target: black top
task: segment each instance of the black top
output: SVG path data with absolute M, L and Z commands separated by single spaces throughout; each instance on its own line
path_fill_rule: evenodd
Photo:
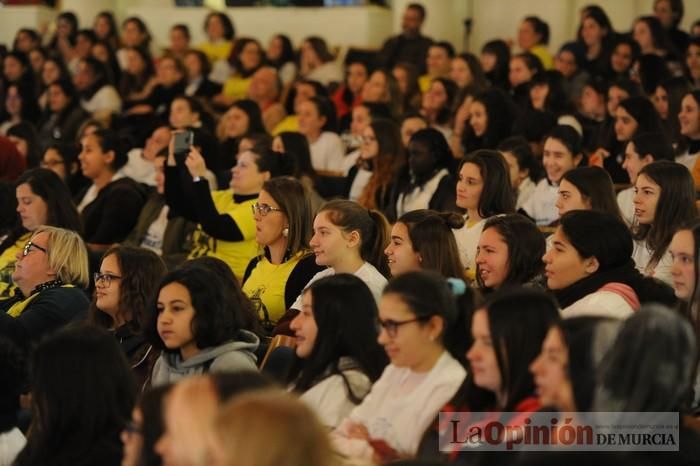
M 40 291 L 32 300 L 18 317 L 12 317 L 6 313 L 15 303 L 22 301 L 21 295 L 0 302 L 0 334 L 14 340 L 20 346 L 26 348 L 41 337 L 50 332 L 56 330 L 71 321 L 83 319 L 87 316 L 87 311 L 90 304 L 86 294 L 80 288 L 72 287 L 57 287 Z
M 377 57 L 377 63 L 379 67 L 390 69 L 400 62 L 406 62 L 414 64 L 418 69 L 420 74 L 426 73 L 426 59 L 428 50 L 433 42 L 431 38 L 420 35 L 413 37 L 408 37 L 402 34 L 390 38 L 384 43 Z
M 141 210 L 146 200 L 146 193 L 143 187 L 130 178 L 121 178 L 111 182 L 101 189 L 95 199 L 83 209 L 81 214 L 84 230 L 84 238 L 87 243 L 100 244 L 111 244 L 123 241 L 135 226 Z

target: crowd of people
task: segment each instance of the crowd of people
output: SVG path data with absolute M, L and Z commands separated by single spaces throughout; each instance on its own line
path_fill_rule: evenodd
M 536 15 L 521 19 L 515 44 L 494 38 L 475 55 L 420 33 L 428 11 L 416 2 L 405 7 L 400 31 L 375 52 L 348 53 L 342 64 L 323 38 L 311 35 L 296 46 L 282 33 L 263 45 L 253 37 L 240 37 L 227 13 L 212 11 L 203 24 L 207 42 L 192 45 L 188 25 L 174 24 L 165 50 L 156 49 L 144 19 L 129 16 L 119 26 L 112 12 L 101 12 L 88 28 L 71 11 L 58 14 L 52 37 L 24 27 L 1 58 L 0 108 L 0 465 L 140 466 L 402 464 L 557 464 L 588 459 L 557 445 L 546 453 L 493 453 L 444 448 L 445 426 L 438 414 L 486 412 L 506 425 L 520 426 L 528 415 L 543 410 L 563 419 L 570 412 L 678 412 L 678 451 L 643 455 L 634 451 L 598 455 L 596 461 L 613 464 L 698 464 L 700 451 L 700 221 L 696 200 L 700 179 L 700 20 L 686 32 L 679 28 L 684 12 L 682 0 L 653 0 L 654 15 L 631 18 L 629 31 L 615 31 L 602 6 L 583 7 L 576 37 L 551 50 L 549 25 Z

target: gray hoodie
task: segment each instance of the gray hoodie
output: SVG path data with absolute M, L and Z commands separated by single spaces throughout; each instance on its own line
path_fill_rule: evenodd
M 156 386 L 168 383 L 174 383 L 186 377 L 207 372 L 231 372 L 249 370 L 257 371 L 257 359 L 254 353 L 259 344 L 259 338 L 252 332 L 245 330 L 241 330 L 235 339 L 216 347 L 204 348 L 198 354 L 187 360 L 183 361 L 179 352 L 163 352 L 154 365 L 151 378 L 151 386 Z

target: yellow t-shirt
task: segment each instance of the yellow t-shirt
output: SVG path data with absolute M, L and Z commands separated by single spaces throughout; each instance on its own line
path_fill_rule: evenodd
M 273 130 L 271 135 L 276 136 L 283 132 L 299 132 L 298 117 L 295 115 L 287 115 Z
M 236 203 L 233 198 L 233 193 L 231 189 L 212 192 L 212 198 L 217 211 L 221 214 L 227 214 L 234 220 L 242 234 L 244 240 L 235 242 L 219 240 L 211 237 L 203 231 L 201 225 L 197 226 L 193 236 L 194 246 L 188 258 L 191 259 L 204 256 L 216 257 L 227 263 L 239 280 L 243 277 L 246 268 L 251 259 L 258 254 L 258 246 L 255 239 L 256 226 L 251 207 L 258 199 L 247 200 L 241 203 Z
M 15 243 L 0 254 L 0 299 L 4 299 L 13 296 L 16 287 L 13 282 L 12 277 L 15 268 L 16 258 L 16 254 L 21 251 L 27 242 L 31 237 L 31 232 L 28 232 L 21 236 Z
M 232 41 L 220 41 L 222 42 L 213 43 L 207 42 L 200 44 L 199 49 L 200 50 L 205 53 L 212 64 L 219 60 L 227 60 L 230 54 L 232 47 Z
M 419 88 L 422 94 L 425 94 L 429 89 L 434 77 L 431 76 L 426 74 L 427 75 L 424 75 L 420 76 L 418 80 Z
M 247 98 L 248 92 L 252 78 L 243 78 L 239 76 L 233 76 L 225 82 L 223 87 L 222 94 L 235 99 L 238 100 Z
M 533 54 L 539 58 L 545 70 L 553 69 L 553 57 L 549 52 L 546 46 L 542 45 L 536 45 L 528 51 Z
M 243 286 L 243 291 L 253 302 L 260 320 L 264 321 L 266 317 L 273 323 L 278 321 L 286 311 L 285 298 L 285 288 L 290 275 L 303 256 L 303 253 L 299 253 L 287 261 L 277 265 L 270 263 L 268 259 L 263 256 L 251 273 Z

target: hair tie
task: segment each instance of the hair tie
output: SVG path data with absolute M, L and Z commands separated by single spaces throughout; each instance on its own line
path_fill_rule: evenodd
M 455 278 L 449 277 L 451 278 L 447 278 L 447 282 L 453 295 L 456 296 L 462 296 L 466 291 L 466 284 L 462 279 Z

